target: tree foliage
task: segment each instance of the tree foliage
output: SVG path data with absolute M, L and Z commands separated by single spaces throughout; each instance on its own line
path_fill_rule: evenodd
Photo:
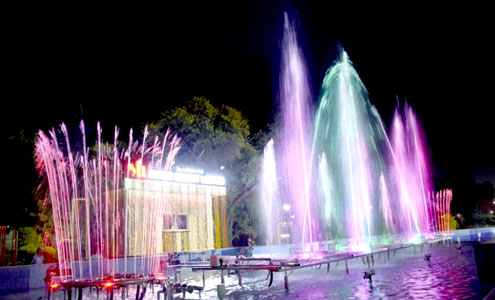
M 481 209 L 477 207 L 473 212 L 471 216 L 475 221 L 477 225 L 490 225 L 495 224 L 495 215 L 488 213 Z
M 460 214 L 462 217 L 458 219 L 461 221 L 459 225 L 463 226 L 480 225 L 486 224 L 491 218 L 488 213 L 493 204 L 492 202 L 495 195 L 495 189 L 491 182 L 487 181 L 481 183 L 476 181 L 467 171 L 463 170 L 447 174 L 440 178 L 435 178 L 435 184 L 436 190 L 441 190 L 447 188 L 453 189 L 453 197 L 451 205 L 451 210 L 454 215 Z
M 32 192 L 35 186 L 37 175 L 34 168 L 34 157 L 33 153 L 34 131 L 20 129 L 22 130 L 10 134 L 4 139 L 2 144 L 5 158 L 3 162 L 3 167 L 5 171 L 1 180 L 7 188 L 4 197 L 7 201 L 3 201 L 3 206 L 0 212 L 0 225 L 8 225 L 12 227 L 20 227 L 31 226 L 37 221 L 32 215 L 37 209 L 32 196 Z
M 38 219 L 35 225 L 30 227 L 25 227 L 20 229 L 21 237 L 20 241 L 21 245 L 20 250 L 32 254 L 36 253 L 38 248 L 42 248 L 45 258 L 45 262 L 49 262 L 56 261 L 57 251 L 56 253 L 55 238 L 55 233 L 52 209 L 51 202 L 47 191 L 48 185 L 46 179 L 40 177 L 40 183 L 37 189 L 33 193 L 33 199 L 37 202 L 38 210 L 36 213 L 31 214 Z
M 25 251 L 30 254 L 35 254 L 38 248 L 42 248 L 43 244 L 43 240 L 42 236 L 38 234 L 37 230 L 33 227 L 24 227 L 19 229 L 22 237 L 20 249 L 21 251 Z
M 227 180 L 227 190 L 229 235 L 232 239 L 232 231 L 236 217 L 240 220 L 235 224 L 236 232 L 243 231 L 248 232 L 252 231 L 245 219 L 239 219 L 239 211 L 242 207 L 243 202 L 252 192 L 256 185 L 256 175 L 259 164 L 259 152 L 253 145 L 250 136 L 250 130 L 247 119 L 237 110 L 226 105 L 216 107 L 203 97 L 195 97 L 183 106 L 166 111 L 158 121 L 149 125 L 150 133 L 159 135 L 165 129 L 169 128 L 181 138 L 181 149 L 176 157 L 177 163 L 183 166 L 200 167 L 207 172 L 216 173 L 222 172 Z
M 455 230 L 459 229 L 459 225 L 455 217 L 451 215 L 450 216 L 449 220 L 450 224 L 449 226 L 450 230 Z

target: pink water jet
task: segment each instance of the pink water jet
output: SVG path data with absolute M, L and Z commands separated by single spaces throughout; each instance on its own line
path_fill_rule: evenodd
M 136 273 L 151 274 L 158 272 L 160 267 L 159 256 L 163 253 L 162 230 L 161 224 L 166 203 L 161 196 L 154 197 L 145 191 L 130 191 L 124 188 L 125 178 L 131 175 L 131 166 L 140 169 L 139 162 L 146 161 L 149 166 L 164 169 L 171 168 L 174 163 L 174 158 L 179 148 L 179 139 L 167 132 L 160 141 L 157 136 L 151 145 L 147 140 L 147 128 L 141 141 L 134 141 L 131 131 L 126 149 L 119 146 L 119 129 L 115 127 L 113 143 L 102 142 L 102 129 L 98 123 L 95 146 L 87 146 L 85 125 L 81 121 L 80 126 L 82 141 L 70 141 L 67 126 L 62 124 L 59 131 L 52 129 L 47 134 L 43 131 L 39 131 L 36 143 L 36 161 L 39 175 L 47 181 L 53 213 L 59 266 L 61 270 L 71 270 L 61 273 L 63 279 L 101 278 L 106 275 Z

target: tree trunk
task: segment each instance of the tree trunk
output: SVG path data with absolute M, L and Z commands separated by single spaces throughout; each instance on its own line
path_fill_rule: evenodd
M 227 223 L 228 229 L 227 227 L 228 233 L 228 244 L 230 248 L 232 245 L 233 228 L 234 218 L 234 209 L 230 208 L 233 206 L 229 206 L 229 208 L 227 212 Z
M 256 182 L 251 186 L 247 188 L 246 188 L 239 194 L 235 197 L 231 204 L 229 204 L 227 214 L 228 236 L 228 241 L 229 245 L 232 245 L 233 228 L 234 218 L 235 208 L 242 203 L 243 200 L 249 196 L 252 191 L 253 191 L 257 184 L 257 182 Z

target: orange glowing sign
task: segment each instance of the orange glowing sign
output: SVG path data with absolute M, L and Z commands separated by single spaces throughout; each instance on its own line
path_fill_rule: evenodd
M 128 165 L 128 169 L 131 176 L 137 178 L 145 178 L 147 177 L 146 166 L 141 163 L 143 162 L 139 159 L 134 163 L 129 163 Z

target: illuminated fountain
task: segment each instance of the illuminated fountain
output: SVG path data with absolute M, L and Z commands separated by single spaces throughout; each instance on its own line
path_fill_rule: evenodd
M 430 206 L 430 210 L 432 214 L 431 223 L 433 229 L 438 232 L 448 233 L 452 230 L 450 221 L 451 217 L 450 205 L 451 203 L 453 194 L 451 189 L 446 189 L 437 192 L 434 194 L 430 194 L 430 200 L 429 198 Z
M 391 130 L 392 142 L 393 190 L 395 191 L 394 198 L 399 200 L 394 202 L 394 211 L 400 212 L 400 218 L 396 218 L 394 226 L 396 231 L 402 234 L 405 234 L 412 238 L 427 234 L 433 229 L 431 223 L 433 219 L 432 208 L 432 203 L 429 198 L 429 194 L 433 189 L 424 140 L 425 140 L 416 115 L 411 107 L 406 103 L 402 115 L 397 107 L 395 112 Z M 390 190 L 392 186 L 384 188 Z
M 424 134 L 412 108 L 406 104 L 402 111 L 397 107 L 389 135 L 377 110 L 371 103 L 366 89 L 345 51 L 341 51 L 340 58 L 329 68 L 323 81 L 318 105 L 311 123 L 311 99 L 308 80 L 301 49 L 297 46 L 296 33 L 285 15 L 284 37 L 282 45 L 281 102 L 282 126 L 280 136 L 269 142 L 264 152 L 262 168 L 262 193 L 261 198 L 268 244 L 282 243 L 277 237 L 288 219 L 280 208 L 285 204 L 291 204 L 290 217 L 294 218 L 291 242 L 303 245 L 317 241 L 342 240 L 351 251 L 369 251 L 374 245 L 390 243 L 392 238 L 415 243 L 446 227 L 438 216 L 447 214 L 451 191 L 441 191 L 442 201 L 435 193 L 430 174 Z
M 274 141 L 270 139 L 264 150 L 262 165 L 261 184 L 262 182 L 262 192 L 261 199 L 263 199 L 263 204 L 261 207 L 261 212 L 264 231 L 266 242 L 268 245 L 279 244 L 279 237 L 281 233 L 278 225 L 281 220 L 281 216 L 280 212 L 281 207 L 275 159 Z
M 299 230 L 292 233 L 297 234 L 294 238 L 302 243 L 315 241 L 316 230 L 313 215 L 313 210 L 310 192 L 311 169 L 310 162 L 311 116 L 310 104 L 312 100 L 309 85 L 309 80 L 304 62 L 302 51 L 298 45 L 294 27 L 289 21 L 287 13 L 285 15 L 282 63 L 281 86 L 282 132 L 280 168 L 283 179 L 281 196 L 296 212 L 293 226 Z
M 411 107 L 406 104 L 402 115 L 397 108 L 393 121 L 390 140 L 377 110 L 371 103 L 366 89 L 349 59 L 346 52 L 342 50 L 341 57 L 328 71 L 323 82 L 319 105 L 315 118 L 315 133 L 313 143 L 313 151 L 314 159 L 318 158 L 321 193 L 317 201 L 323 203 L 322 219 L 330 238 L 349 238 L 352 250 L 367 250 L 370 245 L 380 243 L 379 239 L 373 242 L 373 237 L 384 237 L 397 234 L 410 241 L 416 241 L 421 237 L 427 236 L 432 230 L 432 203 L 429 199 L 429 193 L 433 190 L 423 134 L 416 116 Z
M 319 163 L 319 175 L 323 192 L 319 199 L 325 208 L 322 212 L 322 218 L 330 238 L 349 238 L 352 250 L 364 250 L 368 246 L 371 236 L 382 233 L 390 222 L 385 216 L 389 215 L 390 207 L 386 202 L 391 198 L 384 197 L 385 203 L 381 204 L 380 178 L 386 181 L 389 177 L 387 165 L 387 157 L 389 150 L 387 143 L 387 136 L 377 111 L 370 103 L 367 91 L 349 60 L 346 52 L 342 52 L 340 60 L 329 69 L 323 81 L 319 106 L 316 112 L 315 121 L 315 131 L 313 143 L 313 159 Z
M 313 204 L 310 186 L 311 174 L 310 157 L 311 123 L 311 97 L 308 78 L 301 50 L 298 45 L 295 31 L 286 14 L 285 15 L 280 90 L 282 117 L 282 131 L 280 144 L 275 147 L 272 140 L 267 146 L 263 162 L 262 198 L 267 200 L 263 204 L 265 225 L 268 243 L 277 243 L 280 232 L 280 221 L 293 223 L 292 227 L 298 229 L 292 231 L 291 241 L 303 243 L 309 243 L 316 240 L 316 224 L 313 214 Z M 289 208 L 284 212 L 280 211 L 282 207 Z M 294 218 L 287 218 L 294 215 Z
M 146 128 L 142 141 L 134 141 L 131 129 L 127 146 L 123 148 L 119 146 L 118 138 L 119 132 L 115 127 L 113 144 L 105 143 L 101 139 L 102 131 L 98 123 L 95 147 L 87 147 L 84 123 L 80 123 L 82 140 L 70 142 L 67 128 L 63 123 L 59 132 L 53 129 L 46 134 L 40 130 L 36 144 L 37 167 L 41 176 L 47 180 L 53 213 L 61 283 L 80 287 L 84 285 L 103 285 L 110 277 L 112 283 L 124 280 L 142 282 L 153 279 L 153 274 L 160 272 L 160 256 L 163 252 L 162 229 L 163 216 L 166 209 L 165 191 L 151 193 L 145 189 L 130 189 L 124 186 L 125 179 L 131 177 L 137 178 L 145 176 L 146 168 L 142 162 L 146 161 L 148 167 L 169 170 L 173 165 L 175 156 L 179 148 L 179 139 L 167 132 L 160 141 L 157 136 L 150 145 L 147 141 L 148 135 Z

